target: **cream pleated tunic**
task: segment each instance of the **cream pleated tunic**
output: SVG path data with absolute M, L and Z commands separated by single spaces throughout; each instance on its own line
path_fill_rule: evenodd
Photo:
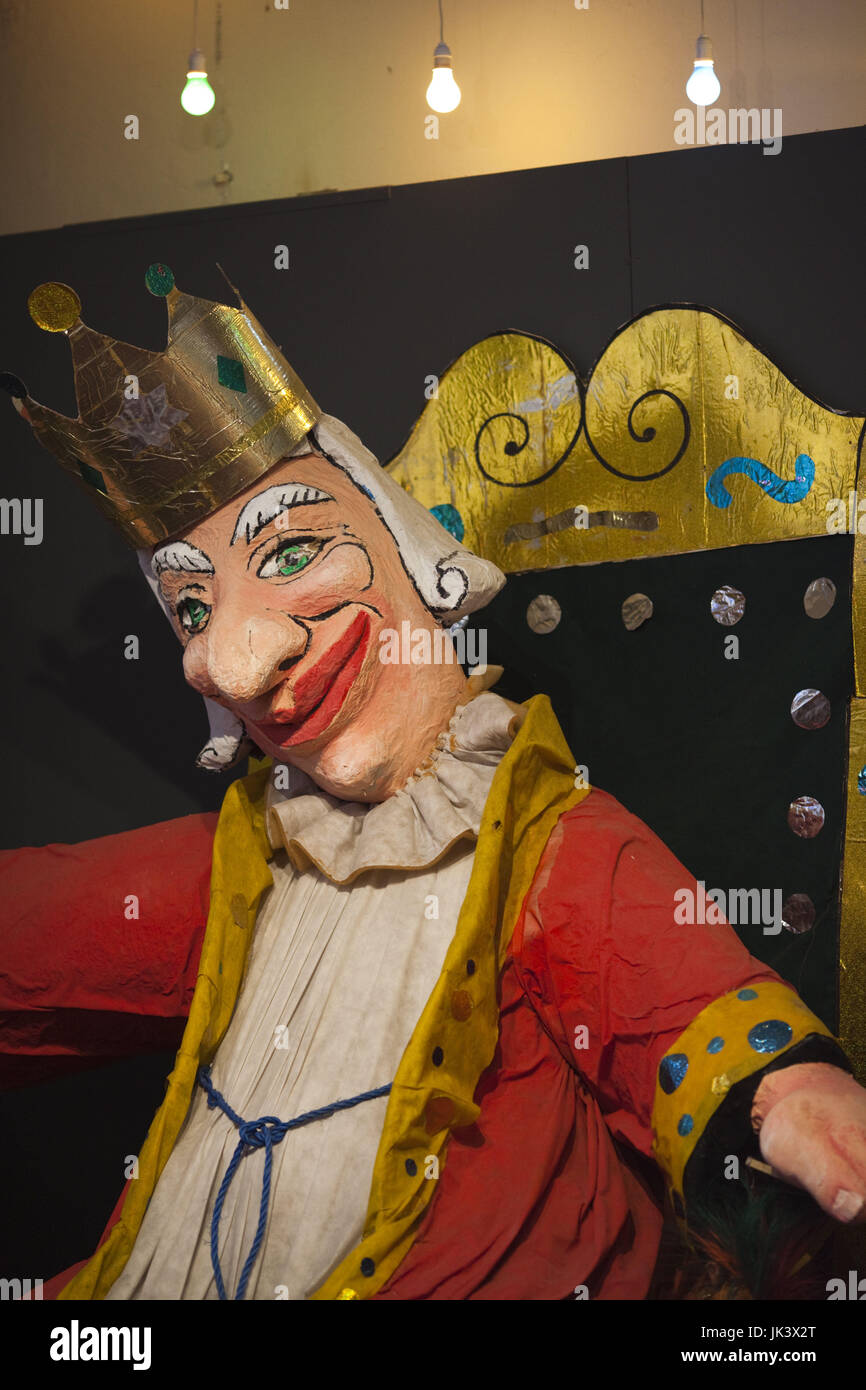
M 514 706 L 487 690 L 458 709 L 430 759 L 396 794 L 374 805 L 342 802 L 322 791 L 304 774 L 287 767 L 288 791 L 269 786 L 266 808 L 273 880 L 258 913 L 246 977 L 232 1020 L 212 1066 L 211 1081 L 244 1121 L 272 1115 L 283 1120 L 390 1083 L 442 967 L 468 886 L 482 813 L 497 765 L 509 745 Z M 361 1239 L 372 1175 L 387 1104 L 383 1096 L 291 1132 L 275 1147 L 267 1234 L 246 1288 L 246 1299 L 307 1298 Z M 155 1189 L 129 1261 L 107 1296 L 114 1300 L 217 1299 L 210 1249 L 212 1207 L 238 1140 L 236 1126 L 196 1086 L 187 1119 Z M 219 1255 L 228 1298 L 234 1298 L 260 1215 L 264 1149 L 243 1157 L 226 1197 L 220 1223 Z

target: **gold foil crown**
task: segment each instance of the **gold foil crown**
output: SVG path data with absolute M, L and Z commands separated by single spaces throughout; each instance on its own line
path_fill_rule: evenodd
M 101 510 L 136 548 L 163 542 L 210 515 L 289 454 L 321 417 L 321 411 L 280 351 L 238 295 L 239 309 L 181 293 L 168 266 L 155 264 L 144 278 L 150 292 L 166 299 L 169 321 L 167 349 L 159 354 L 99 334 L 81 322 L 79 297 L 68 285 L 44 283 L 27 300 L 32 319 L 46 331 L 66 333 L 71 348 L 79 419 L 70 419 L 35 402 L 24 392 L 21 403 L 38 439 L 88 491 Z

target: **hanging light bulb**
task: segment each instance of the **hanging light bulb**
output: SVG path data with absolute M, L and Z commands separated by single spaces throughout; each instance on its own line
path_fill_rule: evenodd
M 697 39 L 696 54 L 692 72 L 686 84 L 686 96 L 697 106 L 707 106 L 715 102 L 721 91 L 720 82 L 714 70 L 711 40 L 703 34 Z
M 434 51 L 434 65 L 431 80 L 426 92 L 426 99 L 432 110 L 442 114 L 454 111 L 461 99 L 461 91 L 453 76 L 451 51 L 444 42 L 440 42 Z
M 180 98 L 182 107 L 189 115 L 198 116 L 206 114 L 214 107 L 215 95 L 207 77 L 204 52 L 198 46 L 197 26 L 198 0 L 194 0 L 193 9 L 193 49 L 189 59 L 186 84 Z
M 461 101 L 461 91 L 453 76 L 451 51 L 444 41 L 444 24 L 442 6 L 442 0 L 438 0 L 440 24 L 440 41 L 434 51 L 434 63 L 431 81 L 426 92 L 426 99 L 431 109 L 438 113 L 444 114 L 453 111 Z
M 190 56 L 186 84 L 180 98 L 183 109 L 189 114 L 195 116 L 204 115 L 214 107 L 215 95 L 207 77 L 204 54 L 201 49 L 195 49 Z

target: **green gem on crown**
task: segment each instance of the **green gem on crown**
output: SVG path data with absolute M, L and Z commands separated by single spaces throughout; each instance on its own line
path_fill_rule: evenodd
M 108 496 L 108 492 L 102 472 L 85 462 L 78 460 L 79 471 L 83 481 L 96 490 L 106 496 Z
M 145 282 L 148 289 L 154 296 L 164 297 L 174 288 L 175 280 L 173 273 L 169 267 L 162 263 L 153 263 L 147 270 L 145 276 Z
M 217 355 L 217 362 L 218 380 L 220 384 L 240 393 L 247 393 L 243 364 L 239 361 L 222 355 Z

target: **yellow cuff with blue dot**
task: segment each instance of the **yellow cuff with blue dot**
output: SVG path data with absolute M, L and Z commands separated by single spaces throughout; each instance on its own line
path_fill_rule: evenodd
M 811 1034 L 832 1038 L 832 1034 L 792 988 L 778 982 L 766 981 L 732 991 L 703 1008 L 659 1064 L 653 1112 L 653 1151 L 669 1182 L 675 1209 L 682 1212 L 684 1176 L 687 1164 L 708 1123 L 734 1085 L 752 1075 Z

